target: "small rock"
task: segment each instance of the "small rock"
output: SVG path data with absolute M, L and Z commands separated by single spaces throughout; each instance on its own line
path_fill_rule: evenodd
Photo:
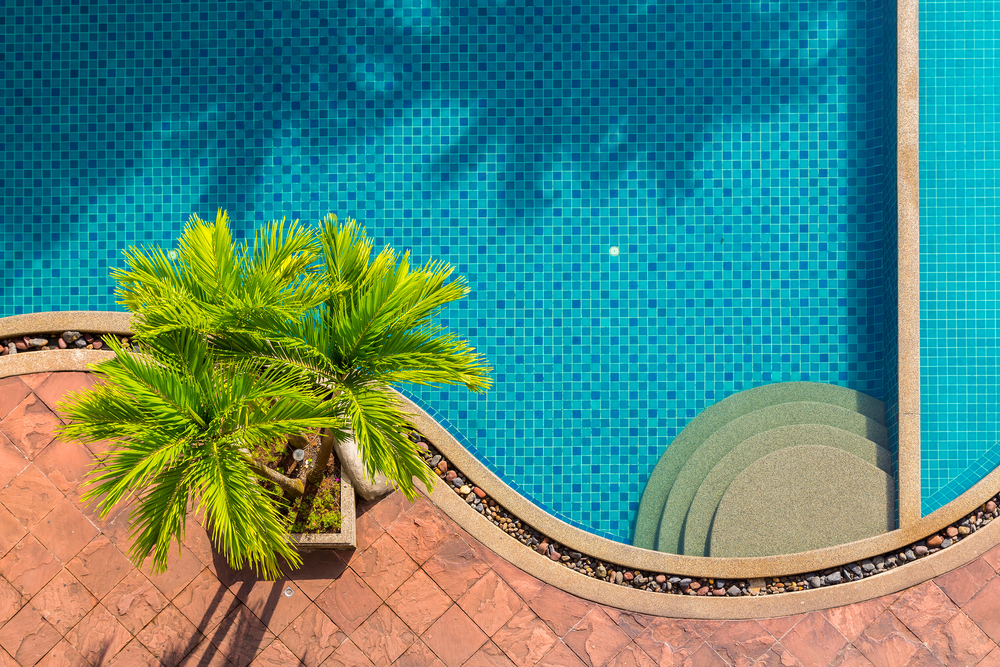
M 81 338 L 81 333 L 76 331 L 67 331 L 62 334 L 61 338 L 66 344 L 72 343 Z
M 548 542 L 543 541 L 543 542 L 539 544 L 536 550 L 539 554 L 547 555 L 549 546 Z
M 457 472 L 453 471 L 448 471 L 445 476 L 446 481 L 451 482 L 457 478 Z
M 94 338 L 91 334 L 87 333 L 86 332 L 83 336 L 87 343 L 92 343 L 94 339 Z
M 905 554 L 907 561 L 910 561 L 915 559 L 915 555 L 913 551 L 909 549 L 905 550 Z
M 934 535 L 926 540 L 926 545 L 930 548 L 936 548 L 940 546 L 944 539 L 941 535 Z
M 561 556 L 559 553 L 553 550 L 550 554 L 549 552 L 549 558 L 554 561 L 558 562 L 560 560 Z
M 615 572 L 614 575 L 614 579 L 616 584 L 622 584 L 624 579 L 623 573 L 619 572 Z
M 468 485 L 464 485 L 460 487 L 459 491 L 460 495 L 466 496 L 467 495 L 471 493 L 471 489 Z
M 812 576 L 807 579 L 807 582 L 810 588 L 818 588 L 822 586 L 822 580 L 817 576 Z
M 857 577 L 863 577 L 863 570 L 860 566 L 856 564 L 852 564 L 848 568 L 853 575 Z
M 722 596 L 726 594 L 726 592 L 724 588 L 717 588 L 713 590 L 712 589 L 712 594 L 716 596 Z
M 603 564 L 599 564 L 595 571 L 598 578 L 603 579 L 607 577 L 607 571 Z
M 958 529 L 958 533 L 963 536 L 967 535 L 971 533 L 971 529 L 969 527 L 965 526 L 960 526 Z
M 942 549 L 950 547 L 953 543 L 953 539 L 946 539 L 942 542 L 941 547 Z
M 28 343 L 23 340 L 17 340 L 14 344 L 18 351 L 26 351 L 28 348 Z
M 8 354 L 17 354 L 18 350 L 16 346 L 16 343 L 12 342 L 8 344 Z
M 33 347 L 42 347 L 48 345 L 48 340 L 43 338 L 34 338 L 29 340 L 29 345 Z
M 947 537 L 953 538 L 958 535 L 958 529 L 954 526 L 949 526 L 946 530 Z
M 928 552 L 928 547 L 922 545 L 914 547 L 914 552 L 917 557 L 925 556 Z
M 685 589 L 689 587 L 692 584 L 693 580 L 689 578 L 682 578 L 678 583 L 680 587 Z
M 986 503 L 985 508 L 984 508 L 986 512 L 991 513 L 995 511 L 997 507 L 996 503 L 995 502 L 991 500 Z
M 839 571 L 836 571 L 828 575 L 826 575 L 825 579 L 827 584 L 838 584 L 842 582 L 843 578 Z
M 727 591 L 727 595 L 734 597 L 740 596 L 742 591 L 738 586 L 732 585 Z
M 430 466 L 433 468 L 438 466 L 442 459 L 441 455 L 436 455 L 430 459 Z
M 63 338 L 59 338 L 58 340 L 57 338 L 57 346 L 61 349 L 65 349 L 67 348 L 67 344 L 65 340 Z
M 880 556 L 875 556 L 872 560 L 876 568 L 876 569 L 880 570 L 884 569 L 886 560 L 883 556 L 879 555 Z
M 584 556 L 579 552 L 573 551 L 569 553 L 569 555 L 572 559 L 577 560 L 581 559 Z
M 693 590 L 698 590 L 702 587 L 700 583 L 696 581 L 692 581 L 688 587 L 689 588 Z
M 74 345 L 78 348 L 82 349 L 86 347 L 87 345 L 85 339 L 81 338 L 74 342 Z
M 478 487 L 473 487 L 473 491 L 477 497 L 481 499 L 485 498 L 486 494 L 482 489 Z
M 459 488 L 463 486 L 464 486 L 464 480 L 460 477 L 455 476 L 451 481 L 451 483 L 455 488 Z
M 659 584 L 663 584 L 667 581 L 665 575 L 660 574 L 655 577 L 655 582 Z
M 441 460 L 437 465 L 438 468 L 443 472 L 447 472 L 449 467 L 447 461 Z

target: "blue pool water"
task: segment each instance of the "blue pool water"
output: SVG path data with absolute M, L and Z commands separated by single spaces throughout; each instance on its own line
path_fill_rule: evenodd
M 885 395 L 883 232 L 896 221 L 885 204 L 886 132 L 891 125 L 884 95 L 886 41 L 880 2 L 850 1 L 487 3 L 382 0 L 375 2 L 43 2 L 8 8 L 0 24 L 2 111 L 0 211 L 1 315 L 41 310 L 114 308 L 108 274 L 128 244 L 171 243 L 192 211 L 206 218 L 224 206 L 241 234 L 276 215 L 315 221 L 329 211 L 359 218 L 380 241 L 452 262 L 471 281 L 473 297 L 445 314 L 446 323 L 470 338 L 496 366 L 494 390 L 484 397 L 431 389 L 410 392 L 485 462 L 536 504 L 591 532 L 626 542 L 646 477 L 671 439 L 703 408 L 737 391 L 776 381 L 807 380 L 843 385 L 880 398 Z
M 950 4 L 939 0 L 920 0 L 920 89 L 921 437 L 922 503 L 926 515 L 961 494 L 1000 464 L 1000 410 L 996 409 L 1000 386 L 1000 238 L 1000 191 L 995 187 L 1000 170 L 1000 146 L 996 130 L 1000 116 L 997 71 L 997 20 L 995 3 L 981 0 Z

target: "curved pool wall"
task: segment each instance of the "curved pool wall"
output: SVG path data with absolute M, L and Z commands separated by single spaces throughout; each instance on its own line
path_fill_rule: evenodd
M 425 2 L 58 3 L 47 0 L 10 10 L 2 27 L 3 155 L 0 217 L 3 276 L 0 316 L 33 311 L 114 308 L 108 273 L 128 244 L 171 243 L 192 211 L 206 218 L 224 206 L 241 235 L 274 216 L 314 220 L 331 211 L 361 219 L 378 240 L 451 262 L 471 281 L 473 296 L 444 315 L 444 322 L 470 338 L 496 365 L 496 388 L 482 398 L 456 391 L 410 390 L 410 395 L 512 487 L 568 523 L 625 542 L 646 478 L 669 441 L 702 409 L 737 391 L 777 381 L 807 380 L 842 385 L 891 402 L 892 286 L 885 281 L 895 234 L 893 21 L 894 6 L 875 2 L 568 4 L 559 7 Z
M 933 0 L 920 0 L 921 54 L 919 65 L 921 238 L 920 253 L 921 277 L 920 309 L 922 512 L 928 514 L 965 491 L 1000 463 L 1000 410 L 996 409 L 1000 388 L 1000 235 L 1000 191 L 996 188 L 1000 164 L 997 124 L 1000 106 L 996 93 L 997 28 L 995 3 L 979 0 L 954 4 Z

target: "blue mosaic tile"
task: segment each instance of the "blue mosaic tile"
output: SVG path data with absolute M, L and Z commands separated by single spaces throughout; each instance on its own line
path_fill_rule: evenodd
M 1000 101 L 996 96 L 994 5 L 983 0 L 974 0 L 956 5 L 936 0 L 920 2 L 920 103 L 921 429 L 922 510 L 927 515 L 964 492 L 1000 463 L 1000 414 L 995 407 L 1000 388 L 1000 345 L 996 339 L 1000 324 L 1000 240 L 997 219 L 1000 214 L 1000 195 L 994 187 L 1000 170 L 1000 150 L 996 130 Z
M 772 382 L 806 380 L 844 385 L 880 398 L 885 395 L 884 230 L 894 207 L 885 203 L 888 118 L 885 7 L 882 2 L 615 2 L 470 4 L 379 0 L 375 2 L 40 2 L 9 4 L 0 24 L 2 146 L 0 213 L 1 315 L 40 310 L 115 308 L 108 273 L 128 244 L 170 244 L 193 211 L 206 218 L 224 206 L 242 235 L 273 216 L 317 220 L 327 212 L 355 216 L 381 242 L 411 249 L 416 259 L 447 259 L 469 278 L 474 295 L 442 320 L 471 339 L 496 365 L 496 388 L 483 398 L 438 388 L 409 391 L 490 467 L 538 504 L 572 524 L 626 542 L 647 475 L 670 440 L 702 409 L 737 391 Z

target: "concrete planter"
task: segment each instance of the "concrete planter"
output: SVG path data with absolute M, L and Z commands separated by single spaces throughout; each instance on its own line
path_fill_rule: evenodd
M 292 534 L 290 536 L 300 549 L 305 551 L 325 549 L 347 549 L 356 548 L 356 518 L 355 495 L 354 487 L 348 475 L 341 474 L 340 488 L 341 492 L 340 502 L 342 519 L 342 525 L 339 533 L 326 533 Z

